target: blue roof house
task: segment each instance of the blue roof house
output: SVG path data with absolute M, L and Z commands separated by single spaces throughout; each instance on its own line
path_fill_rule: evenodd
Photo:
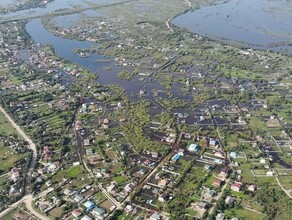
M 89 211 L 93 210 L 96 206 L 96 204 L 89 200 L 87 201 L 83 204 L 86 208 L 88 212 Z
M 198 145 L 194 144 L 190 144 L 188 148 L 189 151 L 193 151 L 198 152 L 200 148 Z
M 178 154 L 176 154 L 172 157 L 172 161 L 176 161 L 174 162 L 178 161 L 181 156 L 179 155 L 181 154 L 176 153 Z

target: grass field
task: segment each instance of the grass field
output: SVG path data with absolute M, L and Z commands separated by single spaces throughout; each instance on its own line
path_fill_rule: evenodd
M 112 179 L 115 181 L 120 185 L 121 184 L 127 181 L 129 179 L 125 176 L 116 176 Z
M 16 130 L 6 118 L 0 111 L 0 134 L 2 134 L 6 136 L 17 135 L 18 135 L 18 132 Z
M 225 211 L 226 216 L 231 218 L 232 217 L 236 217 L 240 219 L 259 220 L 261 220 L 265 218 L 265 215 L 255 212 L 245 209 L 237 209 L 233 208 Z
M 289 190 L 292 189 L 292 176 L 279 176 L 278 178 L 281 183 L 285 189 Z
M 26 157 L 29 155 L 27 154 L 11 154 L 11 150 L 9 147 L 5 147 L 1 145 L 0 146 L 0 175 L 4 173 L 9 172 L 11 168 L 13 168 L 15 163 L 21 159 Z
M 68 177 L 75 178 L 82 172 L 82 170 L 80 166 L 72 166 L 74 167 L 70 167 L 68 170 L 67 174 L 66 174 Z
M 190 209 L 186 209 L 186 213 L 190 216 L 195 217 L 196 216 L 198 212 L 194 210 Z

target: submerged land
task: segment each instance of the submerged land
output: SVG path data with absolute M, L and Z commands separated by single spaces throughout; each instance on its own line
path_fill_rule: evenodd
M 270 51 L 267 47 L 260 50 L 246 44 L 236 44 L 232 41 L 200 35 L 174 25 L 174 20 L 184 13 L 195 12 L 200 8 L 222 3 L 217 1 L 182 0 L 93 1 L 71 0 L 66 3 L 57 0 L 53 1 L 25 1 L 21 4 L 0 4 L 0 103 L 1 107 L 0 122 L 0 219 L 152 219 L 289 219 L 292 214 L 292 142 L 291 138 L 292 112 L 292 58 L 287 51 L 291 42 L 287 41 L 285 50 Z

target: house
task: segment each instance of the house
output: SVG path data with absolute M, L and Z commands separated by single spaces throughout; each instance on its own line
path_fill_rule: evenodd
M 109 123 L 110 123 L 109 119 L 105 118 L 103 121 L 102 126 L 104 129 L 108 129 L 109 127 Z
M 127 205 L 126 208 L 125 208 L 127 213 L 131 213 L 133 210 L 133 206 L 131 205 Z
M 242 186 L 243 187 L 241 182 L 233 182 L 231 186 L 231 188 L 233 191 L 240 192 L 242 190 Z
M 217 164 L 223 164 L 223 160 L 216 158 L 215 160 L 214 158 L 214 163 Z
M 221 187 L 223 185 L 224 181 L 221 180 L 216 178 L 212 184 L 213 186 L 217 187 Z
M 136 185 L 132 183 L 128 183 L 124 188 L 124 190 L 127 194 L 128 193 L 134 190 L 135 186 Z
M 252 192 L 256 191 L 257 187 L 256 185 L 249 185 L 248 187 L 248 191 L 251 191 Z
M 207 203 L 200 201 L 202 202 L 199 202 L 195 203 L 195 207 L 198 209 L 203 210 L 207 208 Z
M 218 141 L 214 139 L 210 139 L 209 141 L 209 145 L 210 147 L 214 147 L 219 148 L 220 146 Z
M 63 193 L 65 194 L 63 195 L 70 196 L 71 196 L 75 194 L 77 192 L 74 190 L 68 189 L 66 188 Z
M 45 183 L 47 187 L 53 186 L 52 185 L 52 181 L 51 180 L 47 180 L 49 181 L 45 181 L 47 182 Z
M 223 178 L 224 179 L 228 177 L 228 167 L 225 167 L 221 169 L 219 176 Z
M 94 215 L 99 219 L 104 219 L 104 216 L 103 215 L 105 214 L 105 210 L 104 209 L 99 207 L 95 207 L 92 211 L 93 216 Z
M 233 204 L 237 202 L 236 198 L 229 196 L 227 196 L 225 200 L 225 204 L 233 205 Z
M 90 140 L 88 139 L 84 139 L 83 142 L 84 146 L 89 146 L 90 144 Z
M 190 144 L 188 148 L 189 151 L 194 152 L 198 152 L 200 148 L 198 145 L 194 144 Z
M 239 152 L 230 152 L 230 157 L 233 158 L 237 158 L 239 154 L 237 153 Z
M 273 176 L 274 175 L 273 171 L 269 171 L 265 174 L 268 176 Z
M 211 171 L 213 167 L 211 165 L 207 164 L 204 166 L 204 168 L 205 170 L 210 171 Z
M 169 182 L 170 181 L 166 178 L 163 178 L 162 180 L 161 178 L 158 184 L 158 186 L 164 188 L 162 187 L 166 187 L 166 186 Z
M 154 158 L 158 158 L 158 156 L 159 156 L 157 152 L 151 152 L 152 157 Z
M 176 162 L 177 161 L 178 161 L 181 156 L 181 155 L 177 153 L 178 154 L 176 154 L 172 157 L 172 161 Z
M 172 198 L 173 200 L 173 195 L 169 195 L 171 194 L 165 192 L 165 193 L 160 194 L 158 198 L 158 201 L 162 202 L 166 202 L 171 200 Z
M 96 204 L 89 200 L 87 201 L 83 204 L 86 208 L 88 212 L 89 211 L 93 210 L 96 206 Z
M 216 151 L 214 154 L 214 156 L 219 157 L 225 159 L 225 153 L 221 151 Z
M 78 209 L 76 209 L 72 211 L 72 216 L 76 218 L 77 218 L 82 215 L 82 212 Z
M 149 220 L 160 220 L 161 219 L 159 214 L 155 212 L 149 217 Z
M 84 197 L 78 194 L 74 196 L 74 201 L 76 201 L 78 203 L 84 199 Z
M 11 176 L 10 176 L 13 181 L 13 182 L 17 182 L 17 181 L 20 176 L 19 169 L 18 168 L 14 168 L 12 169 L 11 170 Z
M 93 219 L 86 215 L 85 216 L 80 219 L 82 220 L 93 220 Z
M 224 220 L 225 218 L 225 217 L 224 213 L 218 213 L 215 219 L 218 220 Z
M 14 194 L 12 193 L 17 193 L 17 188 L 16 187 L 12 185 L 11 187 L 10 185 L 9 195 Z

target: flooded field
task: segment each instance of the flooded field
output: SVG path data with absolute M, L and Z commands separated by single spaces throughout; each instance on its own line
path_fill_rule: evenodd
M 227 43 L 232 43 L 241 45 L 252 48 L 277 51 L 292 54 L 292 29 L 290 28 L 292 25 L 292 1 L 279 0 L 275 1 L 263 0 L 256 0 L 252 1 L 246 0 L 232 0 L 228 1 L 219 1 L 215 4 L 209 6 L 205 6 L 188 12 L 179 16 L 173 20 L 173 24 L 179 27 L 184 28 L 194 33 Z

